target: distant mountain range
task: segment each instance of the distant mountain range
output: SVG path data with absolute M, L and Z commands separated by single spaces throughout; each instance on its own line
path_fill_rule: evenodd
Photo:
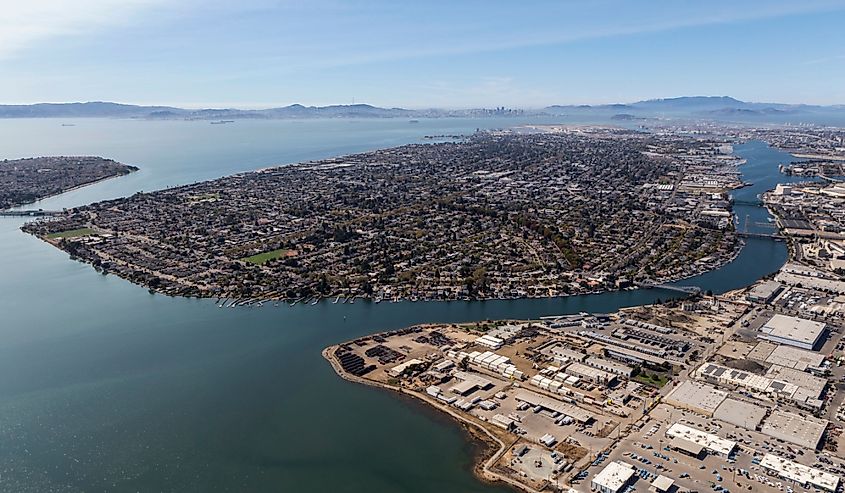
M 776 121 L 829 116 L 834 117 L 845 118 L 845 106 L 841 105 L 826 106 L 799 104 L 765 103 L 745 102 L 728 96 L 693 96 L 640 101 L 628 104 L 584 105 L 556 105 L 547 107 L 543 110 L 552 115 L 605 115 L 615 119 L 666 118 L 691 117 L 700 118 L 750 120 L 758 119 Z
M 0 118 L 116 118 L 202 120 L 336 118 L 410 118 L 555 116 L 608 118 L 614 120 L 635 120 L 655 118 L 701 118 L 717 120 L 774 122 L 789 121 L 821 121 L 828 120 L 845 122 L 845 105 L 825 106 L 815 105 L 747 102 L 724 96 L 694 96 L 648 100 L 627 104 L 583 105 L 555 105 L 536 110 L 525 110 L 504 108 L 452 110 L 436 109 L 413 110 L 401 108 L 383 108 L 365 104 L 319 106 L 305 106 L 298 104 L 274 108 L 250 110 L 230 108 L 212 109 L 188 109 L 166 106 L 143 106 L 104 102 L 64 103 L 44 103 L 28 105 L 0 105 Z
M 422 110 L 412 110 L 400 108 L 382 108 L 366 104 L 318 106 L 305 106 L 298 104 L 267 109 L 249 110 L 231 108 L 217 109 L 188 109 L 165 106 L 143 106 L 104 102 L 75 103 L 43 103 L 28 105 L 0 105 L 0 118 L 117 118 L 213 120 L 228 119 L 286 119 L 309 118 L 405 118 L 450 117 L 520 116 L 539 113 L 505 108 L 485 109 L 451 110 L 430 109 Z

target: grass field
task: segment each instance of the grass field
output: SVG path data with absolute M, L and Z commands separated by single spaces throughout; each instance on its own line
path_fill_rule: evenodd
M 663 387 L 663 386 L 667 384 L 672 376 L 664 373 L 656 373 L 642 372 L 634 377 L 633 380 L 641 383 L 659 388 Z
M 277 249 L 269 252 L 265 252 L 248 257 L 243 258 L 242 260 L 248 262 L 258 265 L 262 265 L 268 261 L 286 256 L 290 250 L 286 249 Z
M 96 233 L 96 231 L 90 228 L 85 227 L 72 230 L 64 231 L 50 234 L 45 237 L 48 239 L 69 238 L 73 238 L 91 235 Z

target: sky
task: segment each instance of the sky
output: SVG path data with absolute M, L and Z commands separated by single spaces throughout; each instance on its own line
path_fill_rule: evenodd
M 817 0 L 567 0 L 547 1 L 451 0 L 313 0 L 307 1 L 237 0 L 0 0 L 0 104 L 23 104 L 39 102 L 104 101 L 196 107 L 258 108 L 299 103 L 309 105 L 367 103 L 385 107 L 428 108 L 508 107 L 537 108 L 553 104 L 599 104 L 688 95 L 726 95 L 749 101 L 845 105 L 845 1 Z

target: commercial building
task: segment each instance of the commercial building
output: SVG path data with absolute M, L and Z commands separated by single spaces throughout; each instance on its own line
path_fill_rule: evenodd
M 826 356 L 819 353 L 784 345 L 777 345 L 774 349 L 764 361 L 770 364 L 786 367 L 801 371 L 813 370 L 820 371 Z
M 591 381 L 597 384 L 606 385 L 611 385 L 616 382 L 616 375 L 612 373 L 596 368 L 591 367 L 581 363 L 573 363 L 566 367 L 566 372 L 571 374 Z
M 388 374 L 392 377 L 398 377 L 402 375 L 407 371 L 412 370 L 413 368 L 423 364 L 423 361 L 416 359 L 411 359 L 395 366 L 388 371 Z
M 621 347 L 614 347 L 609 346 L 605 347 L 605 356 L 635 365 L 642 365 L 650 367 L 662 367 L 667 364 L 667 360 L 663 358 L 632 349 L 628 349 Z
M 770 280 L 755 285 L 746 295 L 746 300 L 757 303 L 768 303 L 772 300 L 782 291 L 783 287 L 779 282 Z
M 491 418 L 491 422 L 495 425 L 509 431 L 515 428 L 516 422 L 512 419 L 504 415 L 500 414 L 496 414 Z
M 567 416 L 583 424 L 593 421 L 594 417 L 590 413 L 575 406 L 525 390 L 520 390 L 515 394 L 515 399 L 520 402 L 524 402 L 531 406 L 540 408 Z
M 612 461 L 605 468 L 594 477 L 591 483 L 591 489 L 603 493 L 618 493 L 631 483 L 631 481 L 635 474 L 635 469 L 633 465 L 620 461 Z
M 461 371 L 455 373 L 455 378 L 461 381 L 450 388 L 451 392 L 462 396 L 466 396 L 479 389 L 484 390 L 493 387 L 493 382 L 481 376 Z
M 728 397 L 720 405 L 712 416 L 717 419 L 751 431 L 756 430 L 766 415 L 768 408 L 755 403 L 740 400 Z
M 697 444 L 680 438 L 673 438 L 669 443 L 669 447 L 674 450 L 678 451 L 696 459 L 700 459 L 704 457 L 705 450 L 703 446 Z
M 797 463 L 782 458 L 771 454 L 766 454 L 761 461 L 760 464 L 766 471 L 772 474 L 776 474 L 782 478 L 794 481 L 806 488 L 815 487 L 828 491 L 836 491 L 840 481 L 839 477 L 829 473 Z
M 658 475 L 652 482 L 649 490 L 657 493 L 665 493 L 669 492 L 672 488 L 674 484 L 674 480 L 670 478 L 663 475 Z
M 798 384 L 787 381 L 785 371 L 790 369 L 779 366 L 772 375 L 778 378 L 754 374 L 743 370 L 739 370 L 708 362 L 701 365 L 695 373 L 696 378 L 714 383 L 765 395 L 791 403 L 802 408 L 815 411 L 821 408 L 823 401 L 817 397 L 822 393 L 816 382 L 812 387 L 802 387 L 798 385 L 813 381 L 807 378 L 818 378 L 806 373 L 794 371 L 801 375 L 790 375 Z
M 489 335 L 485 334 L 475 340 L 475 344 L 476 343 L 494 350 L 501 348 L 504 343 L 502 339 Z
M 629 366 L 604 359 L 598 357 L 592 356 L 586 359 L 585 364 L 591 367 L 595 368 L 627 378 L 631 378 L 634 370 Z
M 736 447 L 736 442 L 718 437 L 718 436 L 690 427 L 680 423 L 674 423 L 666 432 L 666 436 L 673 439 L 681 439 L 696 444 L 713 453 L 725 457 L 729 456 L 733 452 Z
M 808 416 L 803 416 L 793 413 L 775 409 L 765 421 L 760 431 L 766 435 L 792 443 L 808 449 L 816 449 L 822 440 L 823 436 L 828 425 L 828 421 Z
M 703 383 L 691 381 L 684 381 L 670 392 L 663 401 L 679 409 L 683 409 L 711 417 L 727 396 L 727 392 L 719 390 L 712 386 Z
M 766 377 L 779 381 L 787 382 L 798 387 L 792 398 L 797 402 L 809 402 L 811 408 L 817 407 L 822 404 L 810 401 L 820 401 L 828 384 L 828 379 L 818 377 L 806 372 L 778 365 L 774 365 L 766 372 Z
M 587 355 L 564 346 L 560 343 L 556 343 L 546 349 L 545 353 L 551 355 L 556 362 L 562 364 L 573 362 L 583 362 Z
M 795 317 L 780 314 L 776 314 L 762 326 L 758 335 L 759 338 L 782 344 L 793 346 L 808 350 L 814 350 L 820 345 L 826 330 L 826 324 L 797 317 Z
M 524 376 L 522 371 L 518 370 L 508 357 L 500 355 L 491 351 L 480 352 L 474 351 L 470 353 L 449 351 L 447 355 L 459 361 L 466 358 L 469 363 L 476 366 L 515 380 L 521 380 Z

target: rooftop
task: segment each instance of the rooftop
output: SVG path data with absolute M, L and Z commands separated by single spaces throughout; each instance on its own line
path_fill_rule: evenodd
M 780 314 L 776 314 L 761 327 L 761 332 L 766 335 L 761 337 L 766 338 L 777 338 L 796 342 L 812 346 L 818 339 L 824 330 L 826 324 L 805 319 Z
M 615 461 L 609 463 L 604 469 L 595 476 L 592 482 L 613 491 L 617 491 L 628 482 L 635 473 L 634 466 L 621 461 Z
M 796 481 L 802 484 L 808 483 L 830 491 L 835 491 L 838 486 L 840 479 L 839 477 L 829 473 L 787 460 L 772 454 L 766 454 L 761 461 L 761 466 L 768 469 L 776 471 L 782 477 Z
M 680 438 L 701 446 L 717 454 L 726 455 L 730 454 L 736 446 L 736 442 L 718 437 L 718 436 L 693 428 L 680 423 L 675 423 L 667 430 L 666 434 L 671 438 Z

